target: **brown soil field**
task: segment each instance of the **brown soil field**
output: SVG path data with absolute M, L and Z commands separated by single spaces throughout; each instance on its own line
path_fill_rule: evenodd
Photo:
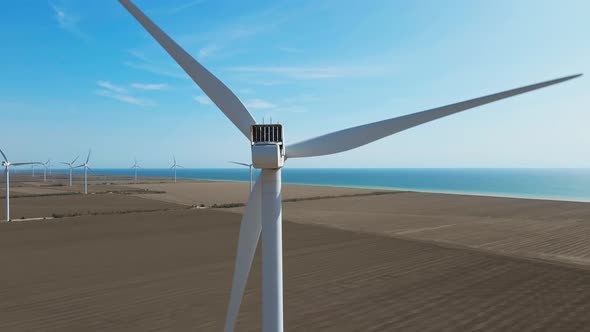
M 117 194 L 93 194 L 85 195 L 81 194 L 67 195 L 62 195 L 31 197 L 11 198 L 10 202 L 11 206 L 11 220 L 16 221 L 21 218 L 28 218 L 59 217 L 76 215 L 97 214 L 112 214 L 136 211 L 149 211 L 169 209 L 184 209 L 187 207 L 176 204 L 146 199 L 129 195 Z M 0 199 L 0 220 L 5 220 L 5 199 Z
M 0 331 L 6 331 L 218 331 L 222 329 L 229 292 L 239 226 L 239 215 L 217 210 L 196 209 L 104 216 L 86 216 L 46 221 L 0 225 L 0 285 Z M 464 248 L 451 248 L 435 244 L 285 221 L 284 226 L 285 324 L 287 331 L 579 331 L 590 330 L 590 272 L 584 269 L 487 253 Z M 260 331 L 260 267 L 259 252 L 255 260 L 239 319 L 237 331 Z
M 249 183 L 240 182 L 204 181 L 196 182 L 186 181 L 182 183 L 166 183 L 129 185 L 130 187 L 140 189 L 154 191 L 164 191 L 164 194 L 144 196 L 148 198 L 190 205 L 198 205 L 202 204 L 209 206 L 214 204 L 245 203 L 249 195 Z M 283 187 L 283 199 L 289 199 L 306 198 L 322 196 L 333 196 L 366 194 L 376 192 L 386 192 L 382 190 L 319 186 L 313 186 L 286 184 Z
M 69 174 L 55 173 L 48 177 L 44 183 L 42 173 L 33 178 L 30 173 L 11 173 L 11 193 L 16 196 L 21 195 L 38 195 L 57 194 L 65 192 L 80 193 L 84 191 L 83 182 L 83 176 L 79 174 L 75 174 L 73 178 L 73 185 L 69 187 Z M 89 193 L 101 193 L 111 191 L 140 191 L 145 190 L 140 188 L 133 188 L 128 185 L 135 183 L 132 177 L 93 175 L 88 175 L 88 187 Z M 154 184 L 170 182 L 170 179 L 153 177 L 147 178 L 141 179 L 140 184 Z M 0 180 L 0 186 L 4 190 L 5 182 L 3 176 Z M 1 199 L 5 197 L 5 191 L 1 189 L 0 194 Z M 197 183 L 201 181 L 189 180 L 181 180 Z
M 301 201 L 284 203 L 284 218 L 298 223 L 322 225 L 337 228 L 385 235 L 398 238 L 413 239 L 459 246 L 502 254 L 586 265 L 590 267 L 590 203 L 571 202 L 474 196 L 407 192 L 400 192 L 395 194 Z M 238 213 L 242 209 L 230 209 Z
M 590 230 L 590 204 L 582 203 L 391 191 L 284 185 L 284 221 L 285 330 L 297 331 L 579 331 L 590 330 Z M 242 203 L 248 195 L 247 183 L 181 180 L 177 185 L 155 177 L 134 185 L 129 178 L 90 176 L 90 195 L 77 194 L 81 186 L 66 187 L 67 176 L 55 175 L 46 183 L 27 174 L 14 174 L 12 206 L 12 218 L 63 216 L 52 220 L 0 223 L 0 284 L 0 331 L 152 331 L 221 331 L 229 295 L 241 209 L 191 209 L 186 205 Z M 260 259 L 256 258 L 236 331 L 260 331 Z M 4 215 L 4 198 L 0 200 L 0 217 Z

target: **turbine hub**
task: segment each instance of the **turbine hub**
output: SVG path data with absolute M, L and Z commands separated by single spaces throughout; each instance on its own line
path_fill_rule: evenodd
M 262 125 L 253 125 L 251 128 L 251 136 L 250 134 L 252 153 L 252 159 L 253 167 L 256 168 L 277 169 L 284 166 L 285 148 L 283 141 L 283 129 L 281 124 L 276 124 Z

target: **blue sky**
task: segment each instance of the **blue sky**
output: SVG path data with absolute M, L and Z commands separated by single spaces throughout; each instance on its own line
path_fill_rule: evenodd
M 590 167 L 590 37 L 590 1 L 576 1 L 288 1 L 136 0 L 136 4 L 171 36 L 229 86 L 237 94 L 258 121 L 271 118 L 284 124 L 287 143 L 352 126 L 406 114 L 569 74 L 586 73 L 581 79 L 496 103 L 415 128 L 352 151 L 336 155 L 288 161 L 289 167 Z M 68 160 L 93 148 L 93 167 L 130 167 L 135 155 L 144 167 L 169 167 L 172 153 L 186 167 L 229 167 L 226 160 L 250 160 L 249 143 L 117 1 L 100 0 L 6 1 L 0 14 L 0 38 L 3 42 L 0 63 L 1 148 L 15 161 L 41 159 Z

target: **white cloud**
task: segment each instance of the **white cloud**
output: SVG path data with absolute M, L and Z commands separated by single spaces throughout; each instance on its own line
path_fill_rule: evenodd
M 120 101 L 126 103 L 142 106 L 152 106 L 154 103 L 148 100 L 132 96 L 119 93 L 109 90 L 97 90 L 96 93 L 97 95 L 106 97 Z
M 255 90 L 247 88 L 242 89 L 236 90 L 239 92 L 237 93 L 244 94 L 254 94 L 255 92 Z
M 126 52 L 133 57 L 133 61 L 125 61 L 124 64 L 132 68 L 148 72 L 164 76 L 183 79 L 189 79 L 187 75 L 183 72 L 182 72 L 178 66 L 174 66 L 174 67 L 157 62 L 150 59 L 146 56 L 144 52 L 136 49 L 131 49 Z
M 250 99 L 246 101 L 245 100 L 244 105 L 249 109 L 272 109 L 276 107 L 277 106 L 267 101 L 260 99 Z
M 200 58 L 208 57 L 214 54 L 219 48 L 218 46 L 214 44 L 211 44 L 199 50 L 199 54 Z
M 108 81 L 97 81 L 96 83 L 101 89 L 94 91 L 97 95 L 114 99 L 126 103 L 143 106 L 151 106 L 155 104 L 152 101 L 145 99 L 133 96 L 128 93 L 128 90 L 120 86 L 114 84 Z M 133 87 L 136 84 L 132 84 Z
M 162 84 L 150 84 L 138 83 L 134 83 L 130 86 L 136 89 L 145 90 L 165 90 L 169 88 L 168 84 L 160 83 Z
M 115 85 L 110 82 L 106 81 L 99 81 L 98 80 L 97 85 L 101 87 L 109 90 L 114 92 L 121 93 L 125 93 L 127 92 L 125 88 Z
M 169 9 L 168 12 L 170 14 L 174 14 L 176 13 L 187 9 L 203 2 L 205 0 L 195 0 L 188 2 Z
M 206 96 L 194 96 L 194 99 L 199 103 L 202 105 L 211 105 L 214 103 Z
M 78 29 L 79 18 L 71 13 L 63 7 L 59 7 L 54 4 L 50 2 L 50 5 L 54 12 L 55 18 L 57 21 L 60 28 L 76 35 L 79 37 L 85 37 L 83 33 Z
M 383 71 L 383 67 L 373 66 L 327 66 L 323 67 L 293 66 L 243 66 L 229 68 L 229 70 L 246 73 L 265 74 L 270 74 L 279 76 L 283 76 L 294 79 L 325 79 L 347 77 L 352 77 L 372 75 L 377 74 Z
M 283 47 L 279 47 L 279 51 L 280 50 L 287 53 L 299 53 L 303 52 L 302 50 L 297 48 L 292 47 L 288 47 L 284 46 Z

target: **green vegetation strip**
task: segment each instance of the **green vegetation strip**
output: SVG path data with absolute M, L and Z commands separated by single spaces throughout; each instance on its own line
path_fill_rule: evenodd
M 146 212 L 146 213 L 153 212 L 161 212 L 177 210 L 186 210 L 194 208 L 192 207 L 187 207 L 185 208 L 174 208 L 152 209 L 143 209 L 129 210 L 109 211 L 95 212 L 91 211 L 66 213 L 53 213 L 52 216 L 54 218 L 62 218 L 73 217 L 86 216 L 109 215 L 119 215 L 135 213 L 139 213 Z
M 336 195 L 318 196 L 297 198 L 285 199 L 281 202 L 294 202 L 314 200 L 343 198 L 352 197 L 374 196 L 389 195 L 407 193 L 411 191 L 377 191 L 379 192 L 360 193 L 354 194 Z M 242 207 L 246 205 L 245 203 L 225 203 L 223 204 L 213 204 L 210 208 L 229 208 Z

